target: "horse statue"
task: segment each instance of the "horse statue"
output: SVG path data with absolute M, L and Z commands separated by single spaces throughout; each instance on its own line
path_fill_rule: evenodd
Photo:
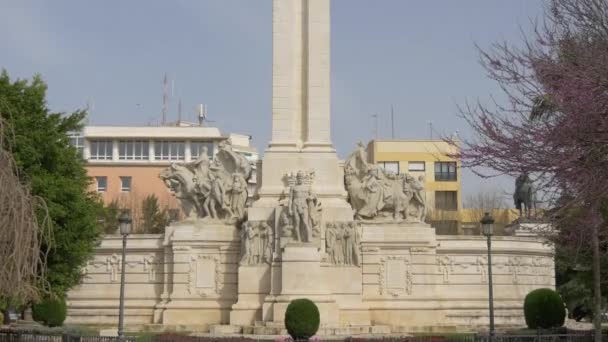
M 187 216 L 194 219 L 202 210 L 202 206 L 199 198 L 197 195 L 198 192 L 194 180 L 194 172 L 189 168 L 183 165 L 177 164 L 172 164 L 169 168 L 162 170 L 159 176 L 164 182 L 167 187 L 175 194 L 176 198 L 180 200 Z
M 346 158 L 344 165 L 345 185 L 348 195 L 348 200 L 354 211 L 354 217 L 358 220 L 390 220 L 399 221 L 404 220 L 412 222 L 422 222 L 425 216 L 425 210 L 426 206 L 424 192 L 424 186 L 407 173 L 397 174 L 367 162 L 368 158 L 366 149 L 362 143 L 358 143 L 357 149 Z
M 232 224 L 245 218 L 245 207 L 248 196 L 247 189 L 247 180 L 251 177 L 252 169 L 247 159 L 239 153 L 233 151 L 230 139 L 218 143 L 219 150 L 212 161 L 208 157 L 207 150 L 203 149 L 196 160 L 185 163 L 174 163 L 162 171 L 159 176 L 183 206 L 185 212 L 189 219 L 202 219 L 217 220 Z
M 515 207 L 519 210 L 520 218 L 524 217 L 530 220 L 531 216 L 531 210 L 537 211 L 536 210 L 535 190 L 532 181 L 527 173 L 523 173 L 516 179 L 515 184 L 515 192 L 513 196 Z

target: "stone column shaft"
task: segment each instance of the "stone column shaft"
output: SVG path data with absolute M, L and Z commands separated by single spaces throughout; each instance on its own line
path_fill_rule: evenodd
M 271 147 L 277 146 L 302 148 L 308 146 L 331 146 L 330 131 L 330 52 L 330 37 L 329 0 L 282 0 L 273 2 L 273 90 L 272 113 L 272 136 Z

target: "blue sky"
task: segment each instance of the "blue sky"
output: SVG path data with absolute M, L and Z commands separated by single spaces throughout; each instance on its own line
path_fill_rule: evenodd
M 48 103 L 53 110 L 70 112 L 91 102 L 95 105 L 89 123 L 99 125 L 143 125 L 159 123 L 162 101 L 162 80 L 165 73 L 174 81 L 174 95 L 170 103 L 170 118 L 176 119 L 178 97 L 183 101 L 183 119 L 194 121 L 196 103 L 208 104 L 210 120 L 224 131 L 251 134 L 255 144 L 262 152 L 270 136 L 271 91 L 271 0 L 79 1 L 15 1 L 8 0 L 0 3 L 0 68 L 5 68 L 14 77 L 28 77 L 39 72 L 49 84 Z M 395 134 L 397 138 L 429 138 L 429 121 L 438 133 L 449 134 L 455 131 L 466 137 L 471 133 L 457 115 L 457 106 L 467 99 L 486 98 L 499 92 L 496 85 L 484 75 L 474 44 L 486 47 L 496 40 L 521 41 L 521 32 L 530 30 L 530 20 L 542 15 L 542 0 L 332 0 L 332 138 L 340 156 L 348 155 L 358 140 L 366 141 L 373 137 L 373 114 L 379 114 L 379 137 L 390 138 L 390 106 L 395 109 Z M 464 176 L 465 196 L 488 187 L 511 192 L 511 179 L 482 181 L 465 171 Z

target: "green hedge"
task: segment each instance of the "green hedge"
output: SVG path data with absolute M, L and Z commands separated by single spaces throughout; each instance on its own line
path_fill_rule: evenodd
M 531 291 L 525 298 L 524 305 L 524 313 L 527 326 L 532 329 L 536 329 L 541 328 L 546 329 L 560 327 L 564 324 L 566 314 L 565 305 L 560 295 L 554 290 L 547 288 L 542 288 Z
M 290 302 L 286 310 L 285 317 L 285 326 L 289 334 L 295 340 L 306 340 L 315 335 L 318 330 L 320 323 L 320 314 L 318 308 L 311 300 L 303 298 L 304 299 L 296 299 Z
M 61 326 L 66 319 L 67 311 L 67 306 L 65 300 L 62 298 L 54 298 L 52 299 L 48 298 L 41 301 L 42 302 L 37 303 L 32 306 L 32 314 L 34 320 L 43 324 L 50 327 Z

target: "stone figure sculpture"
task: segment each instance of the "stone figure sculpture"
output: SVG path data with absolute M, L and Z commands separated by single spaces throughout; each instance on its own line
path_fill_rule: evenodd
M 360 248 L 360 235 L 355 222 L 331 222 L 326 225 L 325 235 L 326 251 L 328 258 L 328 262 L 335 265 L 360 266 L 361 259 Z
M 312 190 L 312 184 L 314 177 L 314 173 L 300 170 L 294 175 L 293 173 L 286 176 L 288 182 L 287 201 L 282 203 L 286 207 L 281 214 L 280 218 L 283 236 L 292 236 L 296 241 L 303 242 L 312 242 L 315 237 L 319 237 L 320 227 L 321 204 Z M 290 230 L 285 228 L 290 226 Z
M 527 172 L 525 172 L 518 176 L 515 182 L 515 191 L 513 196 L 514 202 L 515 207 L 519 210 L 519 214 L 520 218 L 531 218 L 531 209 L 536 210 L 535 195 L 535 191 L 532 180 L 530 178 Z
M 241 230 L 241 256 L 240 265 L 257 265 L 265 263 L 269 265 L 272 261 L 272 259 L 274 244 L 274 233 L 272 228 L 266 221 L 250 221 L 243 223 Z
M 233 175 L 231 187 L 228 189 L 230 201 L 230 208 L 234 217 L 240 220 L 244 218 L 245 214 L 245 206 L 248 194 L 247 191 L 247 182 L 240 173 L 235 172 Z
M 233 223 L 244 220 L 245 214 L 245 208 L 247 196 L 247 181 L 250 177 L 252 169 L 246 158 L 240 154 L 233 151 L 229 139 L 218 143 L 218 150 L 213 161 L 209 160 L 207 148 L 203 147 L 201 153 L 195 161 L 188 163 L 175 163 L 160 173 L 160 177 L 168 188 L 172 191 L 182 204 L 184 210 L 190 219 L 200 218 L 227 223 Z
M 362 144 L 359 143 L 357 149 L 346 158 L 344 167 L 345 179 L 345 184 L 350 203 L 355 212 L 355 220 L 389 220 L 398 221 L 405 220 L 411 222 L 423 222 L 426 216 L 426 198 L 424 186 L 424 177 L 420 175 L 418 179 L 406 173 L 398 174 L 388 171 L 367 162 L 367 154 Z
M 427 212 L 426 203 L 426 192 L 424 186 L 425 179 L 423 175 L 419 175 L 418 179 L 411 177 L 409 183 L 413 192 L 410 198 L 414 200 L 414 207 L 416 208 L 417 220 L 421 222 L 425 222 Z

